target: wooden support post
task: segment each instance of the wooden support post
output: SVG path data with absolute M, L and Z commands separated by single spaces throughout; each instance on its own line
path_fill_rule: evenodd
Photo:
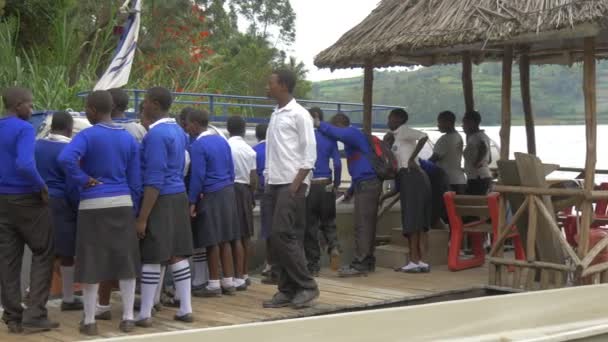
M 526 134 L 527 140 L 528 153 L 531 154 L 536 155 L 535 131 L 534 124 L 534 119 L 532 110 L 530 88 L 530 59 L 528 53 L 523 53 L 520 57 L 519 67 L 520 69 L 520 83 L 522 100 L 525 119 Z
M 371 134 L 372 126 L 372 114 L 373 92 L 373 84 L 374 74 L 373 76 L 374 69 L 371 64 L 366 64 L 364 71 L 364 78 L 363 101 L 363 121 L 362 123 L 364 132 Z
M 462 79 L 463 89 L 465 104 L 465 111 L 471 111 L 475 110 L 473 89 L 472 72 L 472 60 L 470 52 L 464 52 L 462 58 Z
M 583 91 L 585 107 L 586 143 L 585 181 L 584 186 L 585 191 L 592 191 L 594 187 L 595 178 L 596 154 L 596 136 L 597 132 L 596 109 L 596 71 L 595 48 L 595 37 L 589 37 L 584 39 Z M 591 200 L 586 200 L 581 207 L 583 208 L 579 244 L 579 255 L 581 258 L 586 255 L 589 244 L 589 232 L 593 214 Z
M 528 230 L 526 251 L 526 257 L 529 262 L 532 262 L 536 260 L 536 241 L 538 221 L 537 216 L 537 206 L 533 198 L 535 195 L 528 195 Z
M 511 98 L 512 76 L 513 48 L 508 44 L 504 49 L 504 53 L 502 63 L 502 101 L 500 138 L 501 142 L 500 149 L 500 160 L 509 160 L 510 135 L 511 125 Z

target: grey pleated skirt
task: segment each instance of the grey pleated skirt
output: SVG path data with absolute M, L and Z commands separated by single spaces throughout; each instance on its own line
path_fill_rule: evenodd
M 197 204 L 197 215 L 193 229 L 194 248 L 204 248 L 214 246 L 226 242 L 237 240 L 241 238 L 240 229 L 237 218 L 236 199 L 234 186 L 230 185 L 218 191 L 205 194 L 203 199 Z
M 192 255 L 193 251 L 193 242 L 188 199 L 185 193 L 179 193 L 177 194 L 165 195 L 159 196 L 153 208 L 148 221 L 145 238 L 140 241 L 140 248 L 142 264 L 166 264 L 173 256 L 182 257 L 188 257 Z
M 431 204 L 431 186 L 427 174 L 420 168 L 403 168 L 399 171 L 398 178 L 400 196 L 402 227 L 403 234 L 406 235 L 419 232 L 426 231 L 430 228 L 432 211 Z
M 77 224 L 76 247 L 75 281 L 79 283 L 93 284 L 108 280 L 136 278 L 140 270 L 140 256 L 138 242 L 135 229 L 135 218 L 132 206 L 79 210 Z
M 241 238 L 250 238 L 253 234 L 254 229 L 253 214 L 253 193 L 250 186 L 245 184 L 235 183 L 234 187 L 235 191 L 236 203 L 238 219 L 240 230 Z

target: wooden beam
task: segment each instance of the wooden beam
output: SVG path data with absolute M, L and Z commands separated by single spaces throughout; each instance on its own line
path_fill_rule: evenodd
M 520 57 L 519 67 L 520 69 L 520 82 L 522 101 L 525 118 L 525 122 L 527 142 L 527 150 L 529 154 L 536 155 L 535 131 L 534 126 L 534 119 L 532 110 L 530 88 L 530 58 L 526 51 Z
M 511 98 L 512 76 L 513 47 L 509 45 L 505 46 L 502 64 L 502 88 L 501 121 L 500 138 L 501 142 L 500 151 L 500 160 L 509 160 L 510 133 L 511 129 Z
M 363 101 L 363 121 L 362 123 L 364 132 L 371 134 L 372 126 L 372 114 L 373 92 L 373 82 L 374 74 L 373 76 L 374 69 L 371 64 L 367 64 L 364 69 L 364 78 Z
M 515 193 L 528 195 L 549 196 L 562 196 L 581 197 L 585 197 L 586 195 L 585 191 L 581 189 L 569 189 L 547 188 L 528 187 L 520 186 L 498 185 L 494 185 L 494 191 L 501 193 Z
M 465 111 L 473 111 L 475 107 L 474 102 L 473 86 L 472 75 L 472 62 L 471 53 L 467 51 L 463 53 L 462 58 L 462 79 L 463 89 L 465 104 Z
M 491 263 L 495 265 L 500 265 L 513 266 L 535 268 L 543 268 L 550 269 L 558 271 L 572 271 L 573 267 L 566 265 L 546 262 L 532 261 L 533 262 L 511 259 L 490 257 L 488 260 Z
M 526 258 L 528 262 L 534 262 L 536 258 L 536 241 L 538 224 L 537 207 L 532 195 L 528 195 L 528 233 L 526 241 L 526 246 L 525 250 L 526 254 Z
M 594 189 L 596 158 L 596 142 L 597 128 L 596 109 L 597 105 L 596 98 L 596 71 L 595 48 L 595 37 L 589 37 L 584 39 L 584 54 L 583 77 L 583 91 L 585 107 L 586 141 L 586 152 L 585 177 L 584 190 L 590 192 Z M 591 202 L 588 199 L 583 205 L 582 220 L 581 224 L 579 248 L 579 255 L 582 257 L 586 255 L 589 244 L 589 232 L 593 214 Z

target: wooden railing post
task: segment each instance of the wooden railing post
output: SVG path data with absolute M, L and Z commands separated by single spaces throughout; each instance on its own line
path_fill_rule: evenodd
M 512 46 L 508 45 L 504 47 L 504 51 L 502 63 L 502 86 L 501 121 L 500 138 L 501 142 L 500 149 L 500 160 L 509 160 L 510 139 L 511 121 L 511 98 L 512 76 L 513 50 Z

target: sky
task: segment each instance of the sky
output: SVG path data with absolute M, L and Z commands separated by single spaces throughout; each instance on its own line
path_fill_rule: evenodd
M 381 0 L 289 0 L 296 14 L 296 41 L 287 52 L 306 64 L 308 71 L 308 80 L 315 81 L 358 76 L 363 74 L 362 69 L 342 69 L 332 72 L 328 69 L 319 69 L 313 65 L 313 58 L 320 52 L 334 43 L 345 33 L 364 19 L 376 6 Z

